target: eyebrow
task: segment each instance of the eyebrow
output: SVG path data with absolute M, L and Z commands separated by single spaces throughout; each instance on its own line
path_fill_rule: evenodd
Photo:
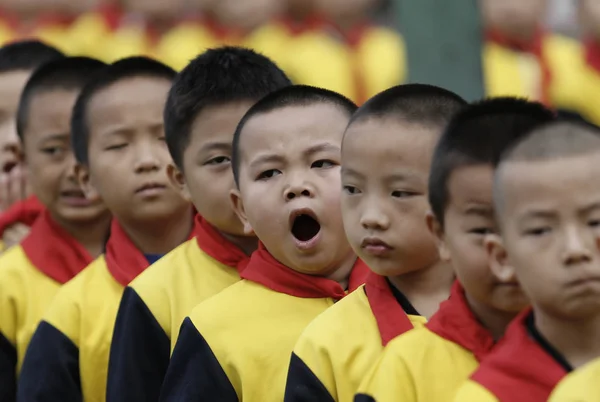
M 203 152 L 207 152 L 216 150 L 217 151 L 227 151 L 231 150 L 232 146 L 231 143 L 223 142 L 211 142 L 204 144 L 200 151 Z
M 493 217 L 493 212 L 492 207 L 488 207 L 481 205 L 470 205 L 472 206 L 468 206 L 465 210 L 465 214 L 467 215 L 478 216 L 482 217 L 487 218 Z
M 365 176 L 362 174 L 350 168 L 347 168 L 342 165 L 341 174 L 345 176 L 352 176 L 358 179 L 364 179 Z
M 323 143 L 314 145 L 303 151 L 303 156 L 308 157 L 315 154 L 315 153 L 327 151 L 332 152 L 340 152 L 340 147 L 329 143 Z M 272 162 L 282 162 L 286 159 L 283 156 L 275 154 L 265 154 L 259 156 L 252 161 L 249 165 L 251 167 L 265 163 Z
M 41 139 L 42 142 L 48 141 L 59 140 L 64 140 L 69 138 L 71 134 L 67 133 L 57 133 L 48 136 Z

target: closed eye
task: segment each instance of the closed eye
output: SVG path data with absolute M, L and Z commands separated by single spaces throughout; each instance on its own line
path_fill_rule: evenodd
M 476 228 L 469 230 L 469 233 L 480 235 L 486 235 L 496 233 L 490 228 L 485 228 L 481 227 L 483 228 Z
M 588 223 L 588 225 L 592 227 L 596 227 L 600 226 L 600 220 L 590 220 Z
M 338 165 L 337 163 L 330 160 L 326 160 L 325 159 L 321 160 L 318 160 L 314 162 L 311 164 L 311 168 L 330 168 Z
M 64 152 L 66 150 L 62 147 L 47 147 L 42 149 L 42 152 L 48 155 L 52 156 L 56 156 Z
M 281 174 L 281 171 L 280 171 L 276 169 L 269 169 L 259 174 L 256 179 L 259 180 L 267 180 L 271 178 Z
M 119 150 L 125 148 L 127 145 L 127 143 L 122 143 L 118 144 L 114 144 L 106 147 L 105 150 Z
M 535 237 L 543 236 L 551 231 L 551 227 L 540 227 L 536 228 L 526 229 L 524 232 L 525 235 Z

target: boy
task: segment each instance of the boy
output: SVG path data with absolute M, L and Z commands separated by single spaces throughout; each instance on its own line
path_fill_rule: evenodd
M 0 369 L 2 376 L 0 383 L 0 400 L 13 400 L 16 383 L 16 375 L 20 370 L 29 341 L 47 306 L 62 285 L 72 278 L 100 254 L 110 222 L 110 214 L 98 198 L 85 198 L 78 185 L 75 175 L 75 161 L 70 145 L 70 126 L 71 110 L 77 96 L 91 74 L 105 66 L 100 61 L 86 58 L 61 58 L 43 65 L 30 78 L 22 94 L 17 114 L 17 131 L 24 149 L 24 162 L 30 173 L 32 189 L 45 208 L 22 243 L 0 256 Z
M 548 401 L 551 402 L 588 402 L 597 401 L 600 397 L 600 385 L 597 380 L 600 376 L 600 359 L 597 359 L 592 362 L 574 371 L 563 379 L 553 391 Z
M 492 184 L 493 164 L 507 147 L 534 127 L 554 119 L 553 113 L 541 105 L 511 98 L 498 98 L 483 101 L 469 106 L 454 118 L 442 136 L 434 154 L 429 181 L 429 199 L 433 213 L 428 216 L 428 224 L 438 240 L 440 252 L 451 264 L 458 278 L 450 297 L 424 328 L 413 330 L 389 343 L 375 367 L 360 386 L 360 394 L 355 401 L 451 401 L 458 388 L 502 335 L 507 325 L 528 303 L 519 290 L 512 282 L 505 285 L 490 271 L 484 244 L 485 235 L 495 232 L 492 202 Z
M 290 81 L 280 69 L 267 58 L 247 49 L 226 47 L 205 52 L 189 64 L 177 77 L 169 94 L 165 111 L 165 129 L 167 141 L 176 168 L 172 166 L 168 169 L 171 180 L 182 189 L 192 201 L 201 218 L 193 239 L 174 250 L 139 276 L 125 290 L 118 313 L 113 337 L 108 375 L 107 401 L 158 400 L 162 383 L 168 366 L 171 351 L 184 318 L 199 303 L 239 280 L 239 273 L 257 246 L 257 237 L 245 235 L 241 223 L 229 205 L 229 192 L 235 187 L 231 170 L 231 143 L 236 126 L 253 103 L 274 90 L 290 85 Z
M 343 225 L 339 209 L 340 185 L 339 166 L 342 135 L 356 106 L 343 96 L 326 90 L 302 86 L 293 86 L 268 95 L 251 108 L 242 119 L 234 135 L 232 157 L 232 167 L 237 188 L 230 193 L 233 205 L 248 234 L 255 233 L 261 242 L 241 275 L 244 279 L 199 305 L 183 323 L 161 394 L 161 399 L 166 401 L 202 399 L 224 401 L 282 401 L 284 393 L 286 369 L 293 346 L 304 327 L 316 316 L 362 283 L 366 268 L 360 264 L 343 235 Z
M 0 89 L 2 93 L 0 100 L 0 212 L 5 211 L 14 203 L 20 201 L 25 198 L 25 186 L 20 160 L 21 152 L 16 130 L 16 115 L 21 93 L 27 81 L 35 69 L 48 62 L 64 57 L 58 50 L 41 42 L 32 40 L 12 43 L 0 48 Z
M 166 173 L 167 165 L 172 162 L 165 143 L 161 111 L 176 72 L 159 62 L 141 57 L 120 60 L 99 72 L 82 91 L 74 107 L 72 122 L 73 146 L 79 166 L 78 177 L 88 198 L 100 196 L 114 216 L 104 255 L 97 259 L 58 293 L 46 312 L 33 337 L 25 359 L 18 389 L 18 401 L 105 400 L 109 347 L 119 302 L 125 286 L 149 265 L 188 238 L 192 227 L 192 208 L 169 183 Z
M 364 288 L 353 293 L 317 318 L 306 328 L 295 347 L 289 367 L 285 401 L 311 400 L 351 401 L 362 379 L 385 346 L 391 339 L 416 326 L 422 326 L 426 320 L 448 296 L 454 276 L 448 265 L 440 260 L 433 237 L 428 231 L 424 218 L 428 209 L 426 194 L 431 154 L 441 132 L 452 116 L 467 104 L 458 95 L 434 86 L 416 84 L 394 87 L 372 98 L 355 113 L 344 137 L 342 149 L 342 212 L 346 234 L 353 249 L 372 271 Z M 395 179 L 410 173 L 408 180 Z
M 508 328 L 502 343 L 485 359 L 477 370 L 458 392 L 455 401 L 490 401 L 533 402 L 546 401 L 553 389 L 566 374 L 600 356 L 600 245 L 599 216 L 600 194 L 596 185 L 600 177 L 600 168 L 597 163 L 600 152 L 600 134 L 597 128 L 573 123 L 556 123 L 534 131 L 503 156 L 494 177 L 494 204 L 501 237 L 490 242 L 489 250 L 493 267 L 505 281 L 516 278 L 531 301 L 532 308 L 523 312 Z

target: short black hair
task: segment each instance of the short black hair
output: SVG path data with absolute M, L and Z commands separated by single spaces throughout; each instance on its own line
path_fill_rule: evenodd
M 266 95 L 281 88 L 291 85 L 291 81 L 281 69 L 270 59 L 249 49 L 237 47 L 222 47 L 208 50 L 198 56 L 179 73 L 174 82 L 166 103 L 164 112 L 165 130 L 167 144 L 174 162 L 179 168 L 183 168 L 183 153 L 189 142 L 193 124 L 204 108 L 240 101 L 257 101 Z
M 317 104 L 329 104 L 337 107 L 342 111 L 348 114 L 349 118 L 357 109 L 357 105 L 349 99 L 339 93 L 325 89 L 304 85 L 294 85 L 279 90 L 266 96 L 251 107 L 241 120 L 236 129 L 233 140 L 232 151 L 232 168 L 235 181 L 237 186 L 239 183 L 239 146 L 241 134 L 246 124 L 255 116 L 268 113 L 275 110 L 291 106 L 307 106 Z
M 99 70 L 83 88 L 77 99 L 73 111 L 71 122 L 72 145 L 76 159 L 79 163 L 87 164 L 89 160 L 88 155 L 89 126 L 88 125 L 88 105 L 96 94 L 117 82 L 134 77 L 142 77 L 161 78 L 171 82 L 176 75 L 176 71 L 162 63 L 150 58 L 139 56 L 122 59 Z
M 514 143 L 501 155 L 494 181 L 494 202 L 498 213 L 502 204 L 500 182 L 497 178 L 501 175 L 502 167 L 513 162 L 532 162 L 580 156 L 600 152 L 600 129 L 596 126 L 583 122 L 578 122 L 570 120 L 559 120 L 536 128 Z
M 486 99 L 468 106 L 456 115 L 450 122 L 439 141 L 434 152 L 429 180 L 429 197 L 430 205 L 436 217 L 443 226 L 444 214 L 449 201 L 448 182 L 453 172 L 460 167 L 484 164 L 495 166 L 498 162 L 501 155 L 507 149 L 517 140 L 525 135 L 533 129 L 554 120 L 556 115 L 550 110 L 540 103 L 509 97 Z
M 390 88 L 374 96 L 358 109 L 352 117 L 350 124 L 374 117 L 378 118 L 393 117 L 411 123 L 439 126 L 445 126 L 456 113 L 467 105 L 466 101 L 455 93 L 437 86 L 422 84 L 406 84 Z
M 86 57 L 68 57 L 57 59 L 49 62 L 36 69 L 28 81 L 21 95 L 18 108 L 16 122 L 17 133 L 22 142 L 29 119 L 29 115 L 30 107 L 33 97 L 39 94 L 59 89 L 70 90 L 81 90 L 95 72 L 106 66 L 104 63 L 98 60 Z
M 10 43 L 0 48 L 0 73 L 4 73 L 21 70 L 33 70 L 48 62 L 65 57 L 65 55 L 57 49 L 38 40 L 25 40 Z

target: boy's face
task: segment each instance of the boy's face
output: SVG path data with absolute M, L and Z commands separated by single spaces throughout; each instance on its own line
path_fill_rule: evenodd
M 24 135 L 24 147 L 26 162 L 33 191 L 39 199 L 48 209 L 54 218 L 60 223 L 82 223 L 100 218 L 107 213 L 105 206 L 99 198 L 87 199 L 80 187 L 75 174 L 75 166 L 76 162 L 70 144 L 70 121 L 72 108 L 79 92 L 75 90 L 53 90 L 34 94 L 30 103 L 28 123 Z
M 485 25 L 489 28 L 497 29 L 503 32 L 520 36 L 530 35 L 544 19 L 547 6 L 547 0 L 480 0 Z
M 282 12 L 285 3 L 279 0 L 256 0 L 250 1 L 228 0 L 203 0 L 206 6 L 218 19 L 221 24 L 240 29 L 252 29 L 270 20 Z
M 88 124 L 90 137 L 88 146 L 89 167 L 82 167 L 80 179 L 88 193 L 99 193 L 112 213 L 121 221 L 131 221 L 144 222 L 169 218 L 189 205 L 171 184 L 166 173 L 166 168 L 172 161 L 165 142 L 162 112 L 171 83 L 167 79 L 148 77 L 134 77 L 117 82 L 96 94 L 88 104 Z
M 600 153 L 593 153 L 548 161 L 524 162 L 511 162 L 501 167 L 499 181 L 501 207 L 499 216 L 502 220 L 502 236 L 508 257 L 508 264 L 513 267 L 522 286 L 536 308 L 559 319 L 582 319 L 600 313 L 600 189 L 597 184 L 600 177 L 600 167 L 597 163 Z
M 528 301 L 516 282 L 507 283 L 497 280 L 492 274 L 484 242 L 485 236 L 491 233 L 496 233 L 492 196 L 493 167 L 487 165 L 472 165 L 458 168 L 451 173 L 447 184 L 448 202 L 444 217 L 444 227 L 440 231 L 439 235 L 443 249 L 447 252 L 457 276 L 470 298 L 483 305 L 491 307 L 504 312 L 515 313 L 520 311 L 528 305 Z
M 327 276 L 335 274 L 341 264 L 354 257 L 351 249 L 344 236 L 340 207 L 340 148 L 344 130 L 349 120 L 348 114 L 333 105 L 323 103 L 307 106 L 292 106 L 255 116 L 247 122 L 239 142 L 240 150 L 239 190 L 232 193 L 232 200 L 248 234 L 254 232 L 276 259 L 288 267 L 303 273 Z
M 239 102 L 209 107 L 203 110 L 192 126 L 189 144 L 185 150 L 183 158 L 183 169 L 185 173 L 184 188 L 189 195 L 199 214 L 214 226 L 225 233 L 235 235 L 244 235 L 243 225 L 231 207 L 230 201 L 230 193 L 235 187 L 231 166 L 232 140 L 238 123 L 251 106 L 253 102 Z
M 20 70 L 3 73 L 0 73 L 0 89 L 2 92 L 0 99 L 0 171 L 6 172 L 13 168 L 19 161 L 20 148 L 19 141 L 16 130 L 16 115 L 21 93 L 25 85 L 31 74 L 31 71 L 25 70 Z
M 388 276 L 401 275 L 428 267 L 439 261 L 439 257 L 434 238 L 428 230 L 425 218 L 428 210 L 427 189 L 430 161 L 439 130 L 401 122 L 394 119 L 371 119 L 353 124 L 347 129 L 342 152 L 342 209 L 345 231 L 351 245 L 360 258 L 377 274 Z

